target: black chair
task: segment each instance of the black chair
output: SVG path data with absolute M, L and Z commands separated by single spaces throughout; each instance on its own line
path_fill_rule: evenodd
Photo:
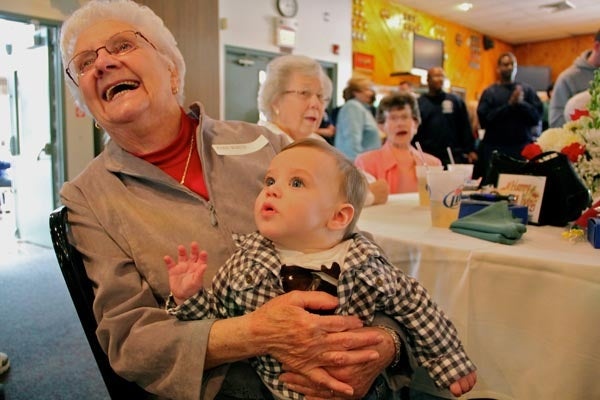
M 84 331 L 111 399 L 142 399 L 153 398 L 150 394 L 134 383 L 126 380 L 115 373 L 111 367 L 107 356 L 101 348 L 96 336 L 97 323 L 94 316 L 92 307 L 94 298 L 92 283 L 87 277 L 81 255 L 68 241 L 68 233 L 69 227 L 67 210 L 66 206 L 61 206 L 50 214 L 49 221 L 51 237 L 57 260 Z

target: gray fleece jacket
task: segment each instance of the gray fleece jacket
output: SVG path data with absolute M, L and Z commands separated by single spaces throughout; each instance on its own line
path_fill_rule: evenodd
M 581 92 L 589 89 L 590 83 L 593 79 L 594 72 L 597 68 L 588 63 L 587 60 L 592 50 L 586 50 L 575 59 L 572 65 L 561 73 L 556 81 L 551 99 L 549 111 L 549 127 L 561 127 L 565 123 L 564 114 L 564 109 L 567 102 L 571 97 Z
M 247 123 L 217 121 L 203 115 L 197 134 L 197 143 L 210 200 L 206 201 L 155 166 L 132 155 L 110 141 L 103 152 L 78 176 L 64 185 L 61 192 L 61 202 L 67 206 L 72 235 L 69 240 L 83 255 L 87 274 L 95 285 L 94 313 L 98 323 L 97 336 L 115 371 L 163 398 L 186 400 L 210 399 L 218 391 L 227 366 L 204 372 L 204 363 L 209 332 L 214 320 L 180 322 L 166 314 L 163 308 L 164 300 L 169 294 L 168 276 L 162 259 L 165 254 L 173 254 L 179 244 L 187 244 L 196 239 L 210 254 L 207 276 L 208 281 L 235 248 L 230 235 L 234 232 L 250 232 L 255 230 L 252 207 L 261 188 L 265 171 L 270 161 L 287 142 L 283 136 L 272 134 L 268 129 Z M 218 155 L 212 145 L 231 146 L 253 142 L 264 137 L 264 146 L 248 154 Z M 203 112 L 199 103 L 191 106 L 191 113 L 198 118 Z

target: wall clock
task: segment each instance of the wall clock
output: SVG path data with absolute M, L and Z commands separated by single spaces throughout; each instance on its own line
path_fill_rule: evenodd
M 298 8 L 298 4 L 297 0 L 276 0 L 277 9 L 281 16 L 289 18 L 293 17 L 297 14 Z

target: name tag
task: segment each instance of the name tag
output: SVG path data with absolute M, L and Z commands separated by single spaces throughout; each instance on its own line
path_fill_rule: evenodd
M 262 135 L 252 142 L 248 143 L 224 144 L 213 144 L 212 147 L 215 152 L 219 155 L 243 155 L 252 153 L 257 151 L 263 147 L 268 144 L 268 140 Z

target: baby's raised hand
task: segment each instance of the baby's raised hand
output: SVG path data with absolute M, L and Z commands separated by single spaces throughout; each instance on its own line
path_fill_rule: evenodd
M 190 251 L 189 258 L 185 246 L 181 245 L 178 246 L 178 254 L 177 263 L 168 255 L 164 257 L 169 276 L 169 283 L 172 294 L 177 304 L 181 304 L 187 299 L 197 293 L 203 286 L 203 276 L 207 266 L 207 260 L 208 256 L 206 251 L 200 251 L 198 244 L 193 241 L 190 246 Z
M 475 370 L 469 374 L 465 376 L 460 378 L 455 382 L 450 385 L 449 389 L 454 396 L 459 397 L 464 394 L 470 391 L 474 386 L 477 380 L 477 376 Z

